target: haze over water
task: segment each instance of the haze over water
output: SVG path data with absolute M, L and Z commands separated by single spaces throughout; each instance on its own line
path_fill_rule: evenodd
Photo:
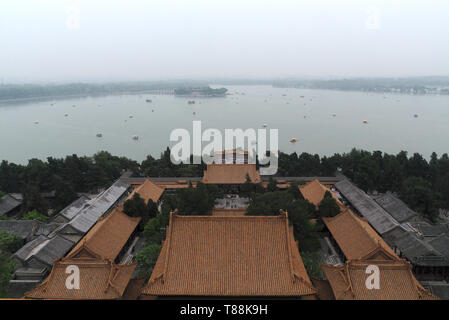
M 186 103 L 193 99 L 168 95 L 124 95 L 78 98 L 50 101 L 39 101 L 0 105 L 0 159 L 23 164 L 32 158 L 61 157 L 72 154 L 89 155 L 101 150 L 140 161 L 150 154 L 157 157 L 169 144 L 170 131 L 177 128 L 184 128 L 192 132 L 192 120 L 202 120 L 202 131 L 208 128 L 221 129 L 224 138 L 224 129 L 247 128 L 259 129 L 266 123 L 268 128 L 279 129 L 279 149 L 284 152 L 305 152 L 326 155 L 348 152 L 354 147 L 369 150 L 379 150 L 389 153 L 397 153 L 402 150 L 412 153 L 417 152 L 428 158 L 433 151 L 439 154 L 449 152 L 449 126 L 447 122 L 449 115 L 449 96 L 382 94 L 372 93 L 276 88 L 269 86 L 226 86 L 232 95 L 222 98 L 194 98 L 195 104 Z M 103 132 L 103 138 L 96 137 L 97 132 Z M 139 140 L 133 140 L 132 135 L 139 135 Z M 293 137 L 298 141 L 293 144 L 289 142 Z M 151 98 L 153 103 L 146 103 L 146 98 Z M 369 124 L 363 124 L 363 120 L 367 120 Z

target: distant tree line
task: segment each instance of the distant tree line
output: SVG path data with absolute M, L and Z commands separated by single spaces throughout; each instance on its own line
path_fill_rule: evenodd
M 61 97 L 73 95 L 83 95 L 87 96 L 92 95 L 129 94 L 136 93 L 143 93 L 158 90 L 174 89 L 183 86 L 193 86 L 204 85 L 204 82 L 193 81 L 179 82 L 165 82 L 159 81 L 157 82 L 133 82 L 103 83 L 99 84 L 87 83 L 52 84 L 43 85 L 31 84 L 8 84 L 0 85 L 0 100 L 15 99 L 37 98 L 46 97 Z
M 411 94 L 425 94 L 430 93 L 449 94 L 449 77 L 411 77 L 409 78 L 361 78 L 343 79 L 321 80 L 291 80 L 277 81 L 273 83 L 273 87 L 290 87 L 331 90 L 352 91 L 377 92 L 382 93 L 389 92 Z

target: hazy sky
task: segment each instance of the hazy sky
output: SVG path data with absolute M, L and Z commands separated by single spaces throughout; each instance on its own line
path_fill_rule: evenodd
M 328 0 L 300 1 L 228 0 L 180 1 L 162 0 L 140 1 L 134 0 L 110 1 L 88 0 L 0 0 L 0 77 L 4 82 L 23 81 L 102 81 L 191 78 L 195 79 L 240 77 L 253 78 L 290 77 L 394 76 L 429 75 L 449 75 L 449 0 L 398 1 Z

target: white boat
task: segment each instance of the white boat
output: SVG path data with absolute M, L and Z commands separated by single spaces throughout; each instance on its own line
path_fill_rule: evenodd
M 95 135 L 98 137 L 102 137 L 104 135 L 100 132 L 99 132 Z

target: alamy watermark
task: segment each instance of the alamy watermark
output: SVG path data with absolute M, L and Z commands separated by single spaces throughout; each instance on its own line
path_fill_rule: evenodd
M 380 289 L 380 271 L 378 266 L 374 265 L 368 265 L 365 271 L 366 274 L 370 274 L 367 278 L 365 282 L 365 285 L 368 290 L 376 289 Z
M 80 274 L 79 267 L 75 265 L 70 265 L 66 267 L 65 273 L 70 275 L 66 278 L 65 285 L 68 290 L 74 290 L 72 289 L 79 290 L 80 288 Z
M 269 129 L 269 133 L 266 129 L 257 129 L 250 128 L 245 130 L 241 129 L 224 129 L 224 139 L 221 131 L 213 128 L 209 128 L 203 131 L 201 121 L 193 121 L 192 126 L 192 135 L 187 129 L 179 128 L 172 131 L 170 135 L 170 142 L 176 142 L 171 148 L 171 160 L 174 164 L 185 163 L 191 163 L 191 157 L 194 164 L 201 164 L 202 161 L 207 164 L 211 164 L 215 162 L 215 154 L 224 150 L 233 150 L 240 149 L 248 152 L 248 164 L 256 164 L 256 158 L 261 166 L 259 170 L 261 175 L 275 175 L 278 169 L 278 129 Z M 203 142 L 208 144 L 203 146 Z

